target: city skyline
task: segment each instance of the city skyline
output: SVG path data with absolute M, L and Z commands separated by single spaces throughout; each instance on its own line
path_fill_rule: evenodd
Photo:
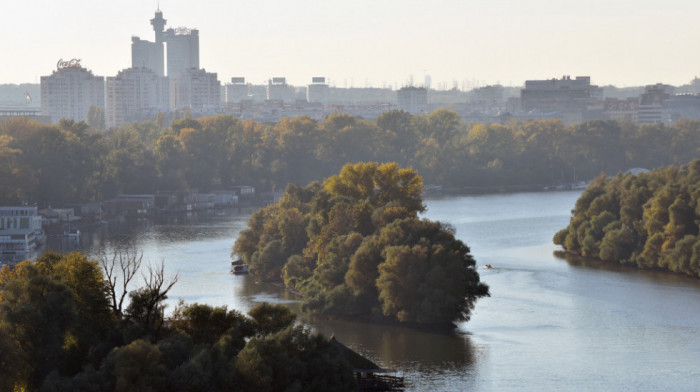
M 460 88 L 499 83 L 508 86 L 519 86 L 529 79 L 545 79 L 569 75 L 589 75 L 597 85 L 640 86 L 659 82 L 676 85 L 688 83 L 700 71 L 700 53 L 692 49 L 700 36 L 700 26 L 694 20 L 700 5 L 687 0 L 669 0 L 661 8 L 653 1 L 592 1 L 574 4 L 543 0 L 533 0 L 523 4 L 511 0 L 466 2 L 441 0 L 426 6 L 424 2 L 387 0 L 378 4 L 367 1 L 314 3 L 310 0 L 300 0 L 279 4 L 244 1 L 235 4 L 213 1 L 198 3 L 171 0 L 144 2 L 129 0 L 107 6 L 79 0 L 66 0 L 59 3 L 40 0 L 33 2 L 13 2 L 7 5 L 6 15 L 13 16 L 0 27 L 3 37 L 2 52 L 11 54 L 11 59 L 0 62 L 0 83 L 38 83 L 40 76 L 51 74 L 58 59 L 80 58 L 84 66 L 100 76 L 111 76 L 131 65 L 131 36 L 153 40 L 153 30 L 149 22 L 158 6 L 171 27 L 190 27 L 200 30 L 200 67 L 217 74 L 223 84 L 235 76 L 244 76 L 249 83 L 262 84 L 274 76 L 284 76 L 291 85 L 307 85 L 313 76 L 325 76 L 335 87 L 400 87 L 413 78 L 414 84 L 421 85 L 425 75 L 431 75 L 433 87 Z

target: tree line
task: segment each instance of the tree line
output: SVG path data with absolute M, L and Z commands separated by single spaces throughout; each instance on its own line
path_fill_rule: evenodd
M 352 368 L 337 345 L 302 326 L 295 326 L 295 314 L 281 305 L 259 304 L 246 315 L 226 308 L 180 302 L 168 320 L 164 318 L 164 300 L 178 277 L 168 278 L 161 267 L 151 267 L 145 272 L 143 286 L 128 292 L 129 302 L 125 303 L 126 290 L 142 267 L 140 255 L 126 253 L 93 261 L 79 253 L 65 254 L 45 253 L 34 263 L 27 261 L 0 269 L 0 391 L 171 391 L 354 391 L 357 387 Z
M 467 124 L 453 111 L 439 110 L 427 115 L 414 115 L 393 109 L 373 120 L 367 120 L 345 114 L 331 114 L 321 121 L 306 117 L 286 118 L 276 123 L 263 123 L 224 115 L 195 119 L 185 118 L 174 121 L 167 129 L 162 120 L 127 124 L 121 128 L 98 132 L 83 122 L 62 120 L 56 125 L 46 125 L 24 119 L 7 120 L 0 125 L 0 205 L 23 202 L 59 205 L 66 202 L 105 200 L 122 193 L 151 193 L 158 189 L 179 190 L 196 187 L 203 190 L 230 185 L 251 185 L 263 191 L 283 190 L 288 183 L 305 184 L 331 176 L 347 163 L 360 161 L 391 162 L 416 169 L 427 183 L 450 187 L 539 186 L 590 179 L 602 172 L 615 173 L 634 167 L 652 168 L 689 162 L 700 154 L 700 122 L 683 120 L 671 125 L 639 125 L 627 122 L 595 121 L 567 126 L 557 119 L 503 124 Z
M 280 202 L 256 211 L 249 220 L 247 229 L 241 232 L 235 242 L 232 257 L 241 257 L 249 266 L 250 272 L 260 279 L 282 281 L 286 286 L 303 294 L 305 310 L 323 314 L 384 319 L 415 324 L 447 325 L 456 320 L 468 320 L 475 303 L 480 298 L 489 295 L 488 286 L 480 281 L 475 262 L 468 247 L 454 236 L 454 229 L 443 223 L 420 219 L 417 214 L 425 209 L 422 202 L 423 181 L 414 169 L 400 168 L 397 163 L 361 163 L 344 165 L 338 175 L 331 176 L 322 183 L 314 182 L 304 187 L 289 184 Z
M 569 225 L 554 236 L 554 243 L 560 245 L 567 251 L 602 260 L 606 262 L 632 265 L 642 268 L 663 269 L 700 278 L 700 159 L 680 167 L 672 166 L 637 175 L 621 174 L 611 178 L 602 175 L 595 179 L 577 201 Z

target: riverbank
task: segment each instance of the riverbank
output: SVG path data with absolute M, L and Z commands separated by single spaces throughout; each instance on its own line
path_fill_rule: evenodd
M 411 391 L 420 392 L 496 391 L 513 392 L 528 389 L 547 391 L 571 390 L 589 391 L 634 389 L 641 392 L 693 390 L 700 365 L 700 314 L 688 310 L 700 307 L 700 282 L 685 277 L 644 271 L 617 271 L 567 263 L 553 256 L 552 234 L 566 225 L 580 192 L 538 192 L 446 197 L 425 200 L 427 211 L 420 215 L 453 225 L 457 237 L 467 244 L 479 265 L 491 264 L 499 268 L 479 270 L 482 280 L 490 286 L 491 296 L 478 302 L 469 322 L 458 323 L 458 329 L 451 333 L 436 333 L 394 325 L 383 325 L 350 320 L 320 318 L 300 313 L 299 321 L 309 328 L 337 339 L 381 366 L 401 371 Z M 229 274 L 231 246 L 240 231 L 246 228 L 250 213 L 223 216 L 197 214 L 187 217 L 102 226 L 81 235 L 81 250 L 91 254 L 113 246 L 126 246 L 143 250 L 145 260 L 164 261 L 167 274 L 180 273 L 180 279 L 169 295 L 167 312 L 172 311 L 181 297 L 187 302 L 223 306 L 245 313 L 261 302 L 283 304 L 298 313 L 301 307 L 300 297 L 278 287 L 258 283 L 250 276 L 233 276 Z

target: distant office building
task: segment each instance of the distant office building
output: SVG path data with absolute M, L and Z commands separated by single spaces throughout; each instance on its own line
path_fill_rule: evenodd
M 530 80 L 525 82 L 525 89 L 521 90 L 521 103 L 523 112 L 578 112 L 585 111 L 587 107 L 594 104 L 602 99 L 603 94 L 602 89 L 595 85 L 590 85 L 590 77 L 586 76 L 579 76 L 574 79 L 565 75 L 562 79 L 540 80 Z
M 700 120 L 700 95 L 696 94 L 687 94 L 678 94 L 665 99 L 663 105 L 665 109 L 665 118 L 670 121 L 674 122 L 683 118 L 687 119 Z
M 474 103 L 481 105 L 495 105 L 499 104 L 503 101 L 504 91 L 503 86 L 499 85 L 492 85 L 488 86 L 476 88 L 472 90 L 472 94 Z
M 164 27 L 166 23 L 161 11 L 157 10 L 154 17 L 150 22 L 153 27 L 155 34 L 155 42 L 142 40 L 138 37 L 132 37 L 132 68 L 146 68 L 152 71 L 158 76 L 164 76 Z
M 637 121 L 637 113 L 639 104 L 639 100 L 636 98 L 619 99 L 615 98 L 606 98 L 603 103 L 603 107 L 602 118 L 606 120 L 630 121 L 635 122 Z
M 183 109 L 210 109 L 218 107 L 220 103 L 221 87 L 217 77 L 217 73 L 209 73 L 202 69 L 191 68 L 169 77 L 170 81 L 170 107 L 172 110 Z
M 132 49 L 132 68 L 146 68 L 154 72 L 158 71 L 163 72 L 163 50 L 160 51 L 160 57 L 158 54 L 158 44 L 144 40 L 134 36 L 132 39 L 131 51 Z M 162 50 L 162 44 L 160 46 Z
M 93 106 L 105 108 L 104 94 L 105 90 L 103 77 L 95 75 L 90 71 L 82 67 L 78 58 L 68 61 L 60 60 L 55 71 L 49 76 L 41 76 L 41 109 L 43 115 L 50 116 L 52 122 L 57 122 L 63 118 L 79 121 L 86 121 L 89 107 Z
M 269 80 L 266 89 L 266 98 L 268 102 L 293 103 L 295 100 L 295 92 L 294 88 L 286 83 L 286 78 L 282 77 L 275 77 Z
M 198 30 L 185 28 L 181 27 L 176 29 L 171 28 L 166 31 L 164 39 L 167 43 L 167 76 L 172 77 L 189 69 L 194 68 L 199 69 L 199 41 Z
M 520 114 L 522 110 L 522 106 L 521 102 L 520 97 L 508 97 L 506 100 L 506 104 L 505 109 L 507 113 L 516 114 Z
M 637 122 L 644 124 L 651 124 L 664 122 L 664 101 L 669 98 L 672 87 L 660 83 L 653 85 L 649 85 L 645 87 L 645 92 L 639 97 L 639 105 L 637 115 Z
M 250 99 L 249 96 L 248 86 L 245 82 L 245 77 L 231 77 L 231 83 L 225 85 L 225 103 L 239 103 L 246 100 Z
M 400 109 L 413 114 L 426 113 L 428 108 L 427 97 L 427 88 L 408 86 L 410 87 L 403 87 L 397 91 L 398 105 Z
M 106 77 L 106 101 L 105 120 L 108 128 L 121 126 L 123 123 L 137 121 L 147 112 L 167 111 L 169 107 L 169 85 L 167 78 L 159 76 L 151 70 L 146 68 L 129 68 L 119 72 L 116 77 Z
M 306 96 L 307 102 L 312 103 L 316 103 L 327 104 L 329 99 L 329 87 L 327 83 L 326 85 L 325 77 L 312 77 L 312 83 L 307 86 Z

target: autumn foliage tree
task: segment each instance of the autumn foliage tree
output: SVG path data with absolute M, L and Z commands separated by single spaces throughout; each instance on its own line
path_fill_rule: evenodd
M 629 264 L 644 268 L 659 268 L 694 276 L 700 276 L 700 240 L 699 236 L 700 208 L 700 160 L 695 160 L 681 167 L 670 167 L 636 175 L 628 174 L 607 178 L 602 174 L 589 186 L 576 203 L 569 226 L 554 235 L 554 243 L 560 245 L 567 251 L 613 263 Z
M 372 121 L 337 112 L 318 120 L 303 116 L 267 123 L 238 119 L 230 115 L 175 119 L 167 129 L 161 115 L 157 120 L 125 124 L 120 128 L 100 130 L 99 120 L 88 123 L 62 119 L 57 125 L 47 125 L 21 118 L 4 121 L 0 128 L 0 204 L 25 202 L 56 205 L 78 201 L 106 200 L 120 193 L 152 193 L 159 189 L 180 190 L 196 187 L 201 191 L 232 185 L 251 185 L 262 191 L 282 190 L 290 183 L 303 184 L 329 177 L 339 172 L 346 163 L 360 161 L 395 162 L 418 171 L 426 183 L 453 187 L 500 188 L 506 186 L 532 188 L 591 179 L 601 172 L 613 173 L 635 167 L 653 168 L 672 164 L 681 166 L 700 154 L 700 121 L 681 120 L 671 125 L 641 125 L 627 122 L 593 121 L 566 126 L 560 119 L 494 124 L 467 124 L 453 111 L 441 109 L 427 115 L 414 115 L 398 110 L 386 111 Z
M 455 238 L 450 228 L 440 223 L 419 219 L 418 214 L 425 209 L 422 200 L 423 180 L 414 170 L 399 167 L 397 163 L 362 163 L 344 165 L 339 174 L 326 179 L 323 184 L 313 183 L 304 188 L 290 185 L 279 203 L 256 212 L 250 219 L 249 228 L 241 233 L 234 246 L 234 252 L 250 264 L 250 272 L 262 279 L 283 281 L 287 286 L 305 294 L 304 309 L 327 314 L 379 316 L 403 322 L 426 324 L 446 324 L 456 320 L 468 320 L 476 299 L 488 295 L 488 287 L 481 283 L 468 247 Z

